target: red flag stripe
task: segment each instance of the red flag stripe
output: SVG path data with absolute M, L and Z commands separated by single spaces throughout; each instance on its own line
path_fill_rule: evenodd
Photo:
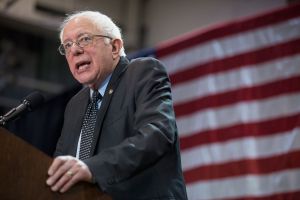
M 248 159 L 219 164 L 203 166 L 188 170 L 184 172 L 184 175 L 186 183 L 192 183 L 198 181 L 218 179 L 222 178 L 238 176 L 252 174 L 265 174 L 278 171 L 290 169 L 300 168 L 300 149 L 299 151 L 295 151 L 287 153 L 266 158 Z M 280 160 L 282 162 L 277 162 Z
M 185 137 L 180 137 L 180 144 L 181 150 L 183 150 L 204 144 L 208 144 L 218 142 L 222 142 L 227 141 L 231 139 L 240 138 L 251 136 L 259 137 L 269 135 L 273 135 L 281 132 L 293 130 L 296 127 L 300 127 L 300 113 L 290 116 L 282 117 L 275 119 L 271 119 L 263 121 L 249 123 L 243 124 L 239 124 L 224 128 L 212 130 L 204 131 Z
M 221 38 L 226 36 L 235 34 L 258 28 L 264 26 L 271 25 L 294 18 L 300 16 L 300 4 L 292 6 L 277 10 L 258 16 L 247 19 L 237 20 L 227 24 L 224 24 L 218 27 L 211 27 L 210 29 L 197 31 L 160 44 L 157 48 L 156 56 L 160 58 L 167 55 L 172 54 L 183 49 L 188 48 L 197 44 L 203 43 L 214 39 Z
M 300 53 L 300 38 L 293 40 L 283 43 L 260 49 L 226 58 L 194 66 L 195 67 L 188 67 L 188 69 L 177 73 L 171 74 L 170 77 L 173 87 L 180 83 L 187 81 L 190 81 L 194 79 L 208 74 L 224 72 L 230 70 L 247 66 L 261 63 L 280 58 Z
M 174 109 L 175 107 L 176 116 L 181 117 L 203 109 L 207 109 L 213 107 L 215 108 L 235 103 L 242 101 L 245 101 L 262 99 L 277 95 L 283 94 L 287 94 L 300 91 L 300 76 L 292 77 L 287 79 L 269 83 L 253 87 L 247 88 L 240 88 L 237 90 L 229 91 L 231 92 L 219 93 L 214 95 L 206 96 L 202 98 L 193 100 L 182 104 L 175 104 Z

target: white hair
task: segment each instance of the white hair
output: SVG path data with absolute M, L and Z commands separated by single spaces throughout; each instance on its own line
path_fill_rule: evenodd
M 62 38 L 65 26 L 72 20 L 78 17 L 83 17 L 89 20 L 100 30 L 106 35 L 114 39 L 120 39 L 122 43 L 123 44 L 123 41 L 121 31 L 119 27 L 112 21 L 112 19 L 105 15 L 99 12 L 95 11 L 81 11 L 73 13 L 67 16 L 63 22 L 60 27 L 60 32 L 59 36 L 62 43 Z M 122 46 L 122 47 L 119 54 L 121 56 L 126 56 L 125 50 L 123 45 Z

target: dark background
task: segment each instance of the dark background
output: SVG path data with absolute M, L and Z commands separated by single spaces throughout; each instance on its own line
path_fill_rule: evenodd
M 1 100 L 0 115 L 3 115 L 11 109 L 19 104 L 29 94 L 34 91 L 38 91 L 46 98 L 46 102 L 40 107 L 34 111 L 25 114 L 13 121 L 9 122 L 5 128 L 17 135 L 38 148 L 47 154 L 52 156 L 62 126 L 64 109 L 67 102 L 80 88 L 71 75 L 64 57 L 57 52 L 57 47 L 59 44 L 59 40 L 40 36 L 25 32 L 13 29 L 0 23 L 0 88 L 1 96 L 6 96 L 7 104 L 3 98 Z M 37 81 L 32 83 L 30 81 Z M 12 101 L 8 100 L 15 99 Z

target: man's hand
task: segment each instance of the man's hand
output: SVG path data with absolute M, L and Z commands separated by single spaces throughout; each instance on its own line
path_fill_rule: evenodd
M 92 175 L 88 167 L 85 163 L 78 159 L 74 157 L 70 156 L 60 156 L 55 158 L 48 171 L 49 178 L 47 179 L 46 184 L 50 186 L 52 191 L 59 191 L 63 193 L 73 186 L 76 183 L 80 181 L 92 182 Z

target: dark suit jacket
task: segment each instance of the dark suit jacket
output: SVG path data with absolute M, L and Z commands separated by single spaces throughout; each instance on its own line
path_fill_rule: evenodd
M 182 200 L 187 199 L 186 194 L 185 186 L 182 174 L 181 163 L 179 149 L 179 142 L 171 96 L 170 82 L 168 76 L 164 67 L 158 60 L 151 58 L 136 59 L 130 62 L 123 56 L 113 73 L 103 98 L 101 107 L 98 113 L 91 158 L 84 160 L 91 171 L 98 185 L 103 191 L 108 193 L 115 199 L 127 200 L 170 199 L 178 199 Z M 76 155 L 76 150 L 82 124 L 83 117 L 86 110 L 89 99 L 89 88 L 83 88 L 80 92 L 71 99 L 66 108 L 62 134 L 58 142 L 55 155 Z

